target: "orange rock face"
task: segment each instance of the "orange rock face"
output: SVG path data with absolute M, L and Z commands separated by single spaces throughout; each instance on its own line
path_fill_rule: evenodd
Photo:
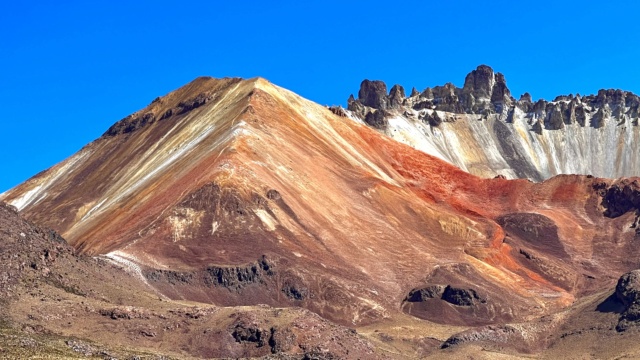
M 277 306 L 302 306 L 338 323 L 362 325 L 397 316 L 403 311 L 436 322 L 460 325 L 492 324 L 536 318 L 570 305 L 579 297 L 614 283 L 620 274 L 637 266 L 634 204 L 621 214 L 606 214 L 605 194 L 612 182 L 583 176 L 561 175 L 539 184 L 525 180 L 481 179 L 442 161 L 394 141 L 361 124 L 260 79 L 247 80 L 202 78 L 153 102 L 147 108 L 123 120 L 72 157 L 4 194 L 2 199 L 19 208 L 26 217 L 60 231 L 81 253 L 106 257 L 128 264 L 165 296 L 225 305 L 266 304 Z

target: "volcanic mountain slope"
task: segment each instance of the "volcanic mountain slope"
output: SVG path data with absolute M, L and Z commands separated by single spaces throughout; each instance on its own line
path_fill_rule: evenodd
M 101 137 L 70 158 L 2 195 L 2 199 L 19 208 L 27 218 L 58 230 L 81 253 L 125 264 L 134 275 L 167 298 L 225 305 L 301 306 L 340 324 L 362 327 L 407 321 L 407 313 L 426 320 L 424 324 L 441 323 L 437 344 L 467 327 L 532 321 L 561 311 L 579 299 L 614 285 L 619 275 L 638 266 L 640 251 L 637 247 L 638 180 L 615 181 L 582 176 L 560 176 L 538 184 L 525 180 L 481 179 L 443 161 L 382 136 L 371 129 L 258 78 L 249 80 L 200 78 L 179 90 L 157 99 L 145 109 L 116 123 Z
M 278 354 L 280 359 L 326 357 L 380 358 L 368 341 L 349 329 L 332 324 L 313 313 L 299 308 L 277 309 L 266 307 L 218 307 L 208 304 L 170 301 L 157 293 L 142 280 L 131 276 L 123 270 L 123 264 L 103 259 L 79 255 L 55 231 L 40 227 L 21 218 L 10 206 L 0 203 L 0 275 L 0 359 L 81 359 L 90 358 L 113 359 L 154 359 L 232 357 L 252 357 Z
M 442 159 L 474 174 L 485 177 L 503 175 L 509 178 L 528 178 L 538 182 L 559 174 L 587 174 L 603 177 L 614 178 L 640 175 L 640 128 L 638 124 L 640 104 L 640 96 L 621 90 L 600 90 L 597 95 L 582 96 L 576 95 L 559 96 L 551 102 L 543 100 L 533 101 L 527 92 L 517 100 L 511 96 L 504 75 L 495 72 L 488 66 L 482 65 L 466 76 L 463 88 L 458 88 L 450 83 L 419 92 L 414 88 L 408 98 L 401 86 L 395 84 L 387 95 L 387 86 L 381 81 L 363 81 L 357 98 L 349 97 L 347 113 L 399 141 Z

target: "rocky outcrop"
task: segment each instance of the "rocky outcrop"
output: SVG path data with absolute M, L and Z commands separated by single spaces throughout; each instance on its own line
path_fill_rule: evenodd
M 239 343 L 253 343 L 258 348 L 268 346 L 271 353 L 276 354 L 286 352 L 293 348 L 296 342 L 297 338 L 294 332 L 287 328 L 283 328 L 271 327 L 267 329 L 259 327 L 256 323 L 248 323 L 244 321 L 237 321 L 234 326 L 231 332 L 232 337 Z
M 362 105 L 376 109 L 384 110 L 388 108 L 390 103 L 390 99 L 387 95 L 387 88 L 385 83 L 381 81 L 377 80 L 371 81 L 366 79 L 362 81 L 358 95 L 358 100 Z
M 624 305 L 624 309 L 621 314 L 616 330 L 620 332 L 625 331 L 631 328 L 635 328 L 640 326 L 640 270 L 634 270 L 623 275 L 618 281 L 615 292 L 616 298 Z
M 453 346 L 471 342 L 489 342 L 494 344 L 499 343 L 505 344 L 514 340 L 514 338 L 517 334 L 517 330 L 513 327 L 507 325 L 501 326 L 493 326 L 489 326 L 472 329 L 453 335 L 442 344 L 440 348 L 445 349 Z
M 261 347 L 266 345 L 270 336 L 270 330 L 262 329 L 258 327 L 249 325 L 243 323 L 239 323 L 235 325 L 235 326 L 231 334 L 237 342 L 241 343 L 244 342 L 248 342 L 255 343 L 257 347 Z
M 153 123 L 157 120 L 154 114 L 150 112 L 142 114 L 136 114 L 130 115 L 112 125 L 104 134 L 103 136 L 107 137 L 130 133 Z
M 634 270 L 623 275 L 619 280 L 616 287 L 616 295 L 619 300 L 626 306 L 630 306 L 640 301 L 640 270 Z
M 428 299 L 436 299 L 441 298 L 444 291 L 444 286 L 440 285 L 434 285 L 426 287 L 415 289 L 410 291 L 405 300 L 409 302 L 422 302 Z
M 273 265 L 264 257 L 256 263 L 245 267 L 225 267 L 211 266 L 206 269 L 205 284 L 211 284 L 215 286 L 222 286 L 228 288 L 239 288 L 248 284 L 259 283 L 264 283 L 263 277 L 274 276 Z
M 514 310 L 506 306 L 497 289 L 485 279 L 474 269 L 464 264 L 455 264 L 437 268 L 426 278 L 426 284 L 409 291 L 402 304 L 402 310 L 407 313 L 416 317 L 434 322 L 455 325 L 476 326 L 494 324 L 507 321 L 513 318 Z
M 462 91 L 468 96 L 472 96 L 478 99 L 484 99 L 488 100 L 492 98 L 493 88 L 495 81 L 495 76 L 493 70 L 489 66 L 481 65 L 466 76 Z
M 364 119 L 365 123 L 374 128 L 379 129 L 386 129 L 388 126 L 387 114 L 385 110 L 379 109 L 381 110 L 372 111 L 367 113 Z
M 482 65 L 467 75 L 463 88 L 457 88 L 451 83 L 426 89 L 420 94 L 414 87 L 409 98 L 405 98 L 404 87 L 395 84 L 387 96 L 385 83 L 381 81 L 363 81 L 360 89 L 358 99 L 350 99 L 348 109 L 355 112 L 364 117 L 370 112 L 367 108 L 382 110 L 393 109 L 401 109 L 405 107 L 416 109 L 433 109 L 456 113 L 501 113 L 505 111 L 515 103 L 507 86 L 505 78 L 501 73 L 496 73 L 488 66 Z
M 636 179 L 622 179 L 611 184 L 610 185 L 605 181 L 594 183 L 594 188 L 602 198 L 602 206 L 605 208 L 604 215 L 608 217 L 614 218 L 632 211 L 640 212 L 640 179 L 634 178 Z
M 256 262 L 245 266 L 210 266 L 203 270 L 190 272 L 182 272 L 167 270 L 152 269 L 145 272 L 145 276 L 151 283 L 167 283 L 173 285 L 181 284 L 200 285 L 207 287 L 221 287 L 236 292 L 240 291 L 245 287 L 254 284 L 259 284 L 266 285 L 268 278 L 275 275 L 273 263 L 264 256 Z
M 514 102 L 509 90 L 506 85 L 506 81 L 503 74 L 494 72 L 489 66 L 481 65 L 478 68 L 467 75 L 463 88 L 457 91 L 461 100 L 464 105 L 464 111 L 476 113 L 495 112 L 500 113 Z
M 208 103 L 214 98 L 215 94 L 211 92 L 205 92 L 197 95 L 193 98 L 184 101 L 180 101 L 176 106 L 163 111 L 159 116 L 153 113 L 162 111 L 159 106 L 153 105 L 160 102 L 162 98 L 157 98 L 150 104 L 148 112 L 132 114 L 115 123 L 103 135 L 103 137 L 110 137 L 118 135 L 131 133 L 156 122 L 187 113 Z
M 297 359 L 377 359 L 382 358 L 372 351 L 372 345 L 353 330 L 332 324 L 312 313 L 306 312 L 296 317 L 290 323 L 278 318 L 278 321 L 249 313 L 238 312 L 231 315 L 232 321 L 222 336 L 230 337 L 236 343 L 226 345 L 234 350 L 232 358 L 260 358 Z M 280 310 L 275 310 L 278 314 L 283 312 Z
M 309 292 L 307 288 L 299 285 L 287 282 L 283 287 L 282 291 L 286 296 L 292 300 L 297 301 L 304 300 L 309 296 Z
M 405 91 L 403 87 L 397 84 L 392 87 L 390 91 L 389 96 L 390 107 L 393 108 L 401 108 L 405 99 Z
M 327 108 L 336 115 L 342 117 L 346 117 L 348 116 L 345 110 L 342 106 L 331 106 Z
M 619 122 L 625 122 L 630 119 L 637 119 L 640 107 L 640 97 L 632 93 L 620 90 L 600 90 L 598 94 L 583 97 L 570 95 L 557 97 L 552 101 L 540 100 L 533 104 L 531 94 L 525 93 L 517 100 L 513 98 L 502 73 L 495 73 L 491 66 L 481 65 L 466 76 L 463 88 L 457 88 L 451 83 L 426 89 L 421 93 L 414 91 L 405 99 L 404 88 L 395 84 L 387 96 L 386 85 L 383 81 L 363 80 L 357 100 L 352 98 L 348 101 L 349 109 L 363 118 L 373 110 L 403 109 L 408 108 L 415 110 L 430 109 L 462 114 L 498 115 L 506 121 L 513 113 L 516 108 L 524 113 L 532 125 L 540 122 L 545 130 L 562 129 L 565 125 L 577 123 L 583 126 L 589 126 L 599 129 L 608 119 L 613 118 Z M 588 124 L 585 120 L 588 116 L 591 120 Z M 394 114 L 386 112 L 387 117 Z
M 443 285 L 434 285 L 426 287 L 412 290 L 406 297 L 406 301 L 411 302 L 422 302 L 428 299 L 440 299 L 455 306 L 472 306 L 479 303 L 486 303 L 486 299 L 479 296 L 476 290 L 472 289 L 457 288 L 450 285 L 445 286 Z
M 472 306 L 478 303 L 486 304 L 486 299 L 479 296 L 475 289 L 468 289 L 456 288 L 451 286 L 447 286 L 444 290 L 441 299 L 447 302 L 457 306 Z

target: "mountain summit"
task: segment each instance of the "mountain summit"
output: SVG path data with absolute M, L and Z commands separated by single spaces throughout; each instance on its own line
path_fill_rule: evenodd
M 516 351 L 540 351 L 561 335 L 556 330 L 572 318 L 573 305 L 606 297 L 620 275 L 636 268 L 640 252 L 637 231 L 640 187 L 635 179 L 612 180 L 565 174 L 537 184 L 524 179 L 480 178 L 442 160 L 395 141 L 358 121 L 358 116 L 378 119 L 391 130 L 396 119 L 446 118 L 450 113 L 436 109 L 439 105 L 483 114 L 466 114 L 480 126 L 489 122 L 497 129 L 513 104 L 503 77 L 484 66 L 469 75 L 462 90 L 449 85 L 406 98 L 403 89 L 396 85 L 387 97 L 384 83 L 364 81 L 358 100 L 352 99 L 349 111 L 332 111 L 259 78 L 246 80 L 201 78 L 152 102 L 148 107 L 114 124 L 105 134 L 66 160 L 2 195 L 2 200 L 18 208 L 24 217 L 57 230 L 79 253 L 123 266 L 143 287 L 162 299 L 228 306 L 302 307 L 334 323 L 357 328 L 386 349 L 393 344 L 414 355 L 469 342 L 500 339 L 517 345 Z M 246 321 L 234 328 L 214 330 L 265 356 L 270 350 L 266 345 L 278 330 Z M 410 329 L 406 339 L 377 333 L 398 327 Z M 424 125 L 436 135 L 446 123 L 471 126 L 468 120 Z M 290 340 L 288 350 L 271 350 L 301 354 L 311 350 Z M 364 345 L 354 357 L 374 357 L 373 350 Z M 411 103 L 429 103 L 430 109 L 415 110 Z

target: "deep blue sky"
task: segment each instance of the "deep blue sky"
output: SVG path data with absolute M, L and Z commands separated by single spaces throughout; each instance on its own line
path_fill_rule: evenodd
M 152 100 L 202 75 L 251 77 L 260 76 L 322 104 L 344 104 L 350 93 L 356 94 L 363 78 L 384 80 L 390 86 L 399 82 L 409 91 L 413 85 L 419 89 L 451 82 L 461 87 L 466 74 L 480 64 L 487 64 L 504 74 L 515 97 L 528 90 L 536 99 L 571 93 L 594 93 L 600 88 L 620 88 L 640 93 L 640 6 L 634 1 L 561 1 L 356 1 L 280 2 L 276 6 L 249 0 L 236 2 L 222 1 L 137 2 L 111 1 L 4 1 L 0 7 L 0 146 L 1 156 L 0 193 L 66 158 L 103 133 L 112 123 L 145 106 Z

